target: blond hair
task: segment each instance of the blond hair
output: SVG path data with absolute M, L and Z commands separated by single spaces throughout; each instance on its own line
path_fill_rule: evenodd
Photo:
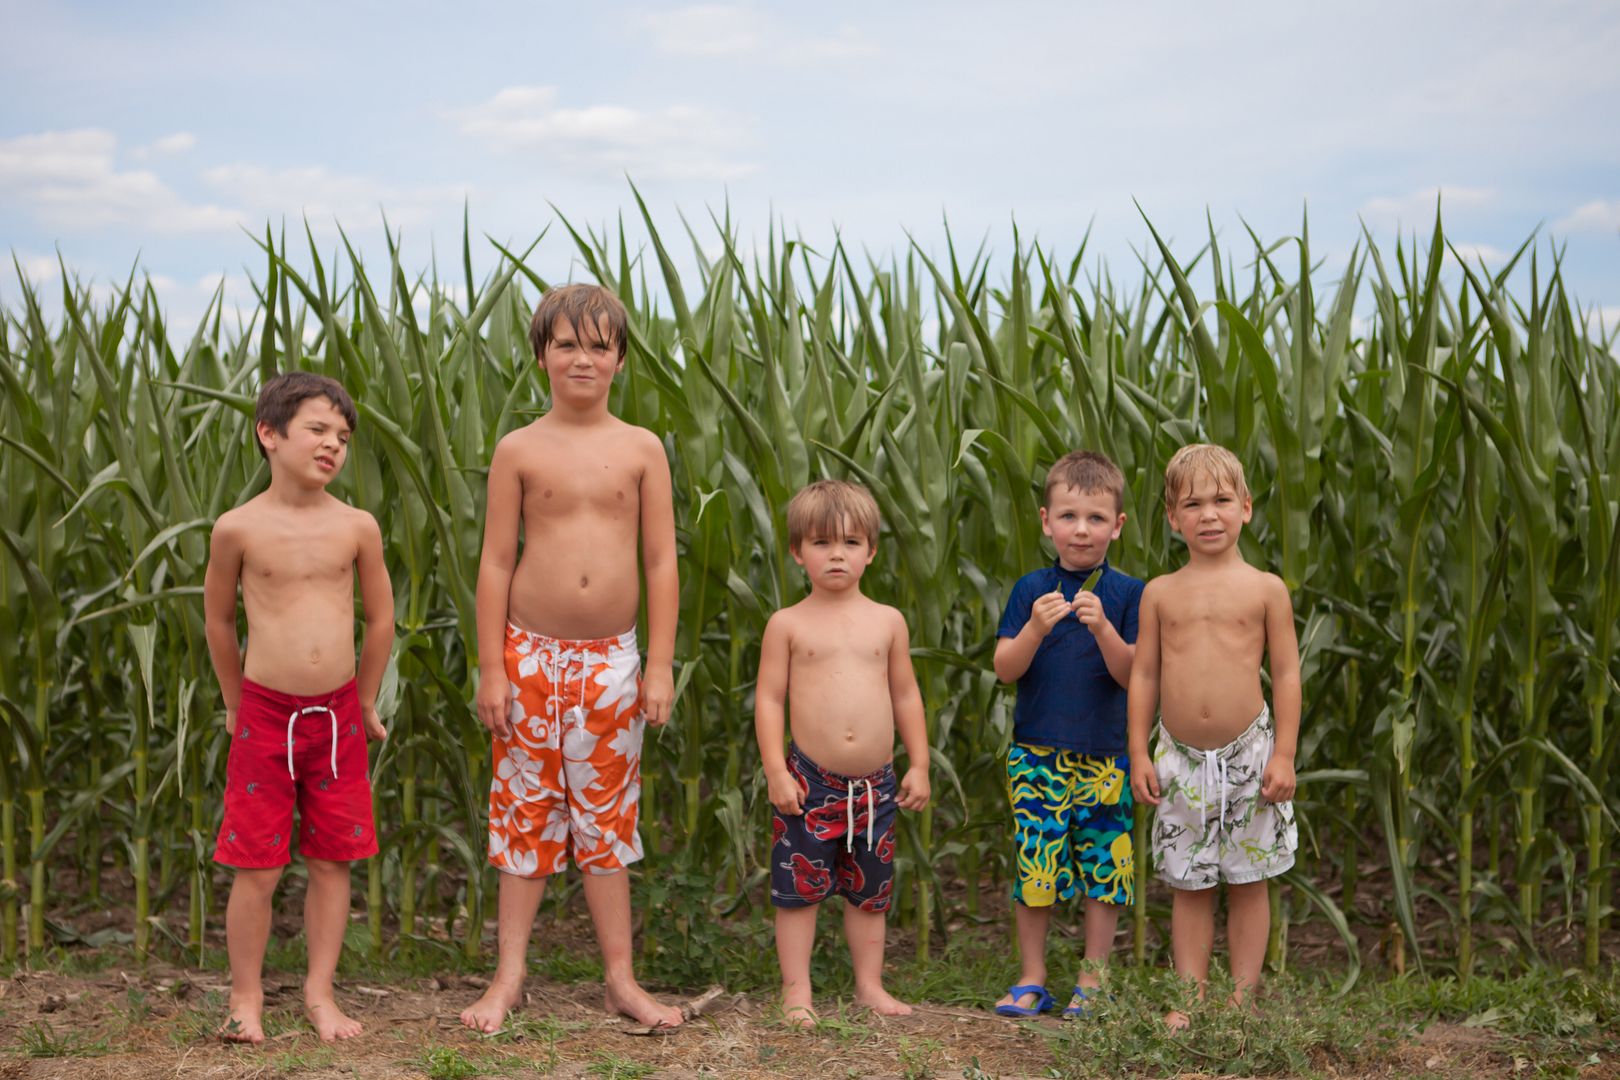
M 1053 491 L 1060 486 L 1073 488 L 1083 494 L 1094 493 L 1105 493 L 1114 495 L 1117 511 L 1123 507 L 1124 478 L 1120 468 L 1105 455 L 1097 451 L 1077 450 L 1064 455 L 1047 472 L 1042 503 L 1050 509 Z
M 869 545 L 876 545 L 881 522 L 878 505 L 869 491 L 859 484 L 837 480 L 820 480 L 801 488 L 789 501 L 786 514 L 790 549 L 797 551 L 804 540 L 822 537 L 842 539 L 845 535 L 845 521 L 849 522 L 852 531 L 865 537 Z
M 1245 480 L 1243 465 L 1236 455 L 1226 448 L 1211 444 L 1189 444 L 1178 449 L 1168 463 L 1165 472 L 1165 504 L 1168 509 L 1173 508 L 1177 500 L 1190 489 L 1199 475 L 1206 474 L 1213 478 L 1218 489 L 1231 490 L 1238 498 L 1247 499 L 1251 494 Z

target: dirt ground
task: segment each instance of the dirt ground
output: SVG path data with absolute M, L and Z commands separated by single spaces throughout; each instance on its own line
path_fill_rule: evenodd
M 118 969 L 84 976 L 21 972 L 0 985 L 0 1079 L 151 1080 L 158 1078 L 446 1078 L 483 1075 L 577 1077 L 957 1077 L 1053 1076 L 1049 1041 L 1062 1030 L 1060 1020 L 1010 1021 L 980 1010 L 922 1005 L 913 1017 L 893 1020 L 855 1012 L 832 1019 L 814 1034 L 789 1031 L 775 1022 L 769 1002 L 724 993 L 688 1028 L 667 1036 L 638 1036 L 600 1010 L 599 989 L 589 986 L 540 985 L 506 1035 L 491 1039 L 473 1035 L 460 1027 L 457 1014 L 481 992 L 484 980 L 468 976 L 420 979 L 415 986 L 378 987 L 355 981 L 340 986 L 340 1004 L 367 1026 L 364 1035 L 339 1045 L 323 1045 L 299 1021 L 299 986 L 293 977 L 267 978 L 267 1025 L 272 1034 L 262 1050 L 221 1045 L 212 1035 L 228 988 L 223 981 L 172 968 L 152 968 L 140 974 Z M 1488 1031 L 1436 1023 L 1369 1071 L 1326 1075 L 1476 1077 L 1512 1074 L 1516 1064 Z M 1620 1071 L 1590 1070 L 1582 1076 L 1620 1076 Z

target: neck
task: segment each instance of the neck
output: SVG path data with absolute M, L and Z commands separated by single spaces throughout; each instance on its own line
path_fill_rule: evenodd
M 1230 547 L 1221 552 L 1210 554 L 1201 553 L 1189 548 L 1189 566 L 1204 569 L 1218 569 L 1245 562 L 1243 558 L 1238 544 L 1234 542 Z
M 1075 566 L 1071 565 L 1060 556 L 1058 560 L 1059 566 L 1064 570 L 1073 573 L 1090 573 L 1105 563 L 1106 559 L 1101 560 L 1097 563 L 1089 566 Z
M 858 602 L 864 598 L 858 583 L 852 587 L 840 590 L 831 590 L 821 589 L 812 584 L 809 599 L 819 604 L 838 605 Z
M 558 401 L 554 398 L 552 408 L 544 415 L 555 423 L 572 426 L 588 426 L 600 423 L 611 415 L 606 397 L 600 401 L 585 407 L 581 407 Z
M 307 508 L 317 505 L 325 500 L 329 494 L 324 486 L 318 487 L 303 487 L 284 479 L 278 479 L 273 472 L 271 482 L 266 492 L 269 500 L 288 508 Z

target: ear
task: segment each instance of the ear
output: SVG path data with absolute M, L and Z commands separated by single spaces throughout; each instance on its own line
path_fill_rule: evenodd
M 1039 511 L 1043 534 L 1049 537 L 1051 536 L 1051 529 L 1048 517 L 1048 511 L 1047 507 L 1043 505 Z
M 275 450 L 275 441 L 278 435 L 272 425 L 263 420 L 255 422 L 255 434 L 261 446 L 268 452 Z
M 790 545 L 790 554 L 796 563 L 800 566 L 804 566 L 804 561 L 797 545 Z
M 1246 524 L 1251 521 L 1252 513 L 1252 496 L 1246 496 L 1243 503 L 1243 516 L 1242 520 Z
M 1121 536 L 1122 530 L 1128 515 L 1121 511 L 1118 516 L 1112 532 L 1111 539 L 1117 539 Z
M 1179 531 L 1176 525 L 1173 506 L 1167 505 L 1165 509 L 1165 517 L 1170 529 L 1171 533 L 1179 535 Z

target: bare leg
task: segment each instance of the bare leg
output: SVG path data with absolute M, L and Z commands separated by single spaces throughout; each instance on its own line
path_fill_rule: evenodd
M 782 1006 L 786 1023 L 796 1027 L 813 1027 L 818 1020 L 813 1008 L 810 975 L 810 964 L 819 905 L 814 904 L 803 907 L 777 907 L 775 918 L 775 931 L 779 965 L 782 977 Z
M 1087 990 L 1101 987 L 1101 971 L 1108 963 L 1113 947 L 1121 908 L 1116 905 L 1089 898 L 1084 901 L 1085 963 L 1076 981 L 1077 985 Z
M 526 967 L 527 948 L 535 917 L 546 886 L 547 877 L 527 878 L 502 872 L 499 876 L 497 927 L 497 968 L 491 983 L 479 1000 L 461 1013 L 460 1020 L 465 1026 L 482 1033 L 493 1033 L 500 1030 L 508 1012 L 520 1003 Z
M 333 980 L 340 955 L 350 911 L 350 863 L 306 858 L 308 881 L 304 913 L 305 929 L 308 952 L 308 969 L 304 986 L 306 1014 L 323 1042 L 351 1038 L 361 1033 L 362 1025 L 342 1012 L 335 1000 Z
M 846 901 L 844 919 L 846 936 L 851 953 L 855 985 L 855 1002 L 882 1016 L 906 1016 L 912 1013 L 911 1006 L 895 998 L 883 988 L 882 980 L 886 927 L 886 912 L 866 912 L 855 903 Z
M 1247 884 L 1227 886 L 1228 919 L 1227 923 L 1229 963 L 1234 982 L 1232 1004 L 1241 1004 L 1260 986 L 1270 920 L 1270 904 L 1267 883 L 1263 880 Z
M 1030 907 L 1018 901 L 1014 901 L 1015 922 L 1020 958 L 1020 974 L 1015 985 L 1045 985 L 1047 973 L 1045 959 L 1045 952 L 1052 911 L 1052 907 Z M 1020 996 L 1016 1003 L 1026 1008 L 1033 1007 L 1038 998 L 1031 993 Z M 1000 1005 L 1014 1003 L 1012 995 L 1003 995 L 995 1004 Z
M 282 868 L 236 869 L 226 910 L 226 933 L 232 980 L 228 1018 L 218 1032 L 228 1042 L 263 1043 L 262 1013 L 263 1009 L 262 966 L 271 926 L 272 898 Z
M 1214 933 L 1214 913 L 1217 896 L 1216 887 L 1199 890 L 1173 889 L 1171 936 L 1173 964 L 1175 970 L 1183 979 L 1196 984 L 1198 997 L 1202 998 L 1207 980 Z M 1165 1017 L 1166 1024 L 1177 1029 L 1185 1028 L 1189 1022 L 1188 1015 L 1178 1010 L 1172 1010 Z
M 585 895 L 603 960 L 606 989 L 605 1002 L 608 1011 L 626 1015 L 645 1025 L 671 1027 L 681 1025 L 683 1018 L 678 1008 L 660 1004 L 638 984 L 633 972 L 629 874 L 622 869 L 606 874 L 585 873 L 583 880 Z

